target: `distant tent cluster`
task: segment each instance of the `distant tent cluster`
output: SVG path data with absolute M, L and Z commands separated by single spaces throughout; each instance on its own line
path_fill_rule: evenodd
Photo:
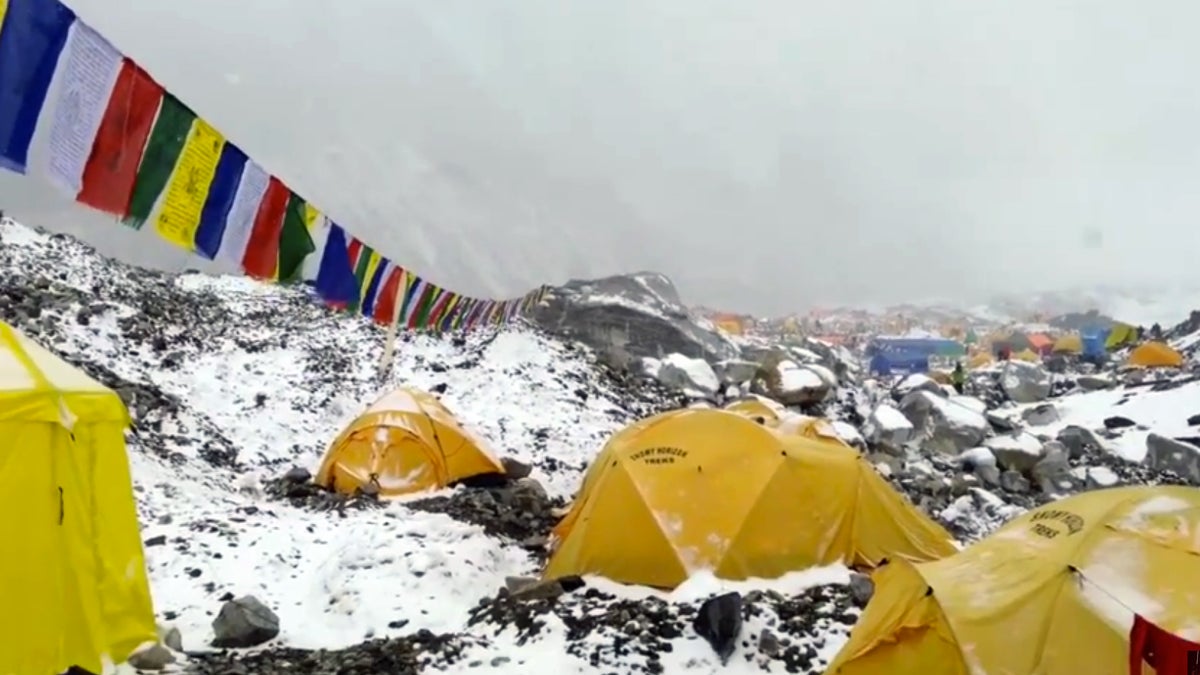
M 932 361 L 939 358 L 951 361 L 961 360 L 969 368 L 985 367 L 999 360 L 1015 360 L 1038 362 L 1058 356 L 1074 357 L 1099 362 L 1108 358 L 1111 353 L 1129 349 L 1125 365 L 1132 367 L 1181 367 L 1184 363 L 1183 356 L 1152 333 L 1148 341 L 1139 328 L 1125 323 L 1115 322 L 1106 326 L 1084 326 L 1078 331 L 1064 333 L 1028 331 L 1011 328 L 1000 329 L 981 336 L 970 329 L 948 327 L 942 332 L 955 337 L 897 337 L 879 336 L 870 340 L 866 349 L 870 372 L 884 375 L 895 372 L 918 373 L 929 372 Z

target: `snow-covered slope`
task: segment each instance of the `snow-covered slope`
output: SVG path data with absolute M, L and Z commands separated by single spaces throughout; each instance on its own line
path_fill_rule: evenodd
M 493 672 L 601 672 L 660 662 L 670 671 L 714 667 L 716 655 L 691 629 L 645 633 L 652 649 L 612 648 L 627 640 L 628 626 L 595 619 L 632 592 L 609 585 L 550 606 L 505 609 L 543 614 L 537 621 L 518 621 L 495 607 L 468 626 L 472 611 L 504 585 L 506 577 L 536 574 L 538 561 L 515 540 L 433 511 L 458 497 L 357 508 L 343 503 L 334 508 L 277 498 L 277 478 L 295 464 L 313 471 L 328 442 L 372 399 L 395 384 L 409 384 L 440 392 L 445 403 L 507 455 L 534 464 L 534 476 L 556 504 L 571 494 L 592 455 L 614 429 L 663 405 L 651 394 L 608 380 L 587 350 L 556 342 L 528 329 L 454 337 L 408 336 L 399 345 L 392 380 L 378 383 L 374 375 L 384 339 L 383 330 L 362 320 L 328 313 L 301 289 L 265 286 L 242 278 L 162 275 L 110 262 L 71 238 L 43 233 L 0 220 L 0 316 L 122 393 L 136 418 L 129 451 L 159 621 L 179 627 L 187 651 L 208 651 L 212 621 L 223 600 L 252 593 L 280 615 L 282 632 L 271 647 L 342 648 L 375 638 L 403 637 L 378 649 L 414 651 L 427 634 L 455 634 L 453 655 L 440 654 L 431 665 L 453 671 L 486 662 Z M 840 616 L 840 625 L 810 653 L 801 641 L 765 657 L 751 644 L 742 663 L 762 658 L 779 662 L 830 656 L 852 620 L 843 595 L 825 597 L 818 588 L 799 633 Z M 773 583 L 789 594 L 761 596 L 760 624 L 774 619 L 801 589 L 847 576 L 844 569 L 802 573 Z M 656 605 L 671 608 L 669 620 L 683 627 L 695 601 L 732 585 L 701 577 Z M 269 651 L 252 672 L 287 672 L 284 652 Z M 219 664 L 195 655 L 192 666 L 223 673 Z M 370 672 L 388 662 L 374 657 Z
M 680 402 L 680 398 L 602 367 L 590 351 L 525 327 L 459 336 L 404 336 L 387 382 L 374 376 L 385 337 L 379 326 L 326 311 L 302 288 L 273 287 L 240 278 L 150 273 L 106 260 L 75 240 L 0 221 L 0 315 L 122 394 L 136 418 L 128 446 L 159 622 L 180 628 L 190 670 L 203 673 L 334 673 L 352 675 L 386 672 L 608 673 L 716 672 L 721 662 L 691 625 L 701 602 L 723 591 L 743 591 L 745 628 L 725 673 L 820 672 L 842 643 L 860 611 L 845 568 L 813 569 L 768 582 L 729 583 L 701 574 L 670 594 L 625 588 L 589 578 L 585 589 L 550 598 L 514 598 L 512 577 L 536 575 L 541 561 L 540 541 L 606 436 L 628 422 Z M 964 471 L 965 459 L 1014 455 L 1079 427 L 1103 439 L 1103 449 L 1072 451 L 1069 468 L 1083 489 L 1123 482 L 1156 482 L 1164 477 L 1139 463 L 1152 431 L 1169 440 L 1188 436 L 1200 407 L 1200 386 L 1178 371 L 1161 382 L 1071 394 L 1024 407 L 1003 403 L 982 414 L 983 401 L 959 396 L 962 417 L 985 428 L 1002 416 L 1018 421 L 1021 431 L 993 436 L 956 458 L 921 448 L 890 454 L 875 443 L 906 416 L 890 404 L 875 407 L 889 392 L 843 385 L 828 413 L 849 438 L 866 417 L 874 465 L 919 505 L 965 540 L 984 535 L 1004 519 L 1053 496 L 1018 476 L 997 482 Z M 535 482 L 518 507 L 506 502 L 517 493 L 462 488 L 390 503 L 339 499 L 284 477 L 296 466 L 312 471 L 333 436 L 379 394 L 401 383 L 431 390 L 507 457 L 530 464 Z M 251 593 L 279 614 L 281 633 L 270 644 L 248 651 L 217 653 L 209 647 L 212 621 L 224 600 Z

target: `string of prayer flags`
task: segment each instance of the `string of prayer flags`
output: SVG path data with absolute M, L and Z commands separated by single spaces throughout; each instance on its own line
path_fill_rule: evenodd
M 389 327 L 390 341 L 399 327 L 447 331 L 511 321 L 541 299 L 537 292 L 503 302 L 462 296 L 419 277 L 352 235 L 262 167 L 58 0 L 0 0 L 0 168 L 26 174 L 39 121 L 48 119 L 44 156 L 34 159 L 48 180 L 80 203 L 113 216 L 136 230 L 153 220 L 157 235 L 204 258 L 235 265 L 249 276 L 277 282 L 312 281 L 318 296 L 331 307 L 357 312 Z

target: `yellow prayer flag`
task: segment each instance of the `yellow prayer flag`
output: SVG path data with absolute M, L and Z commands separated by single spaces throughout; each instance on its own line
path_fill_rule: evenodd
M 319 210 L 306 201 L 304 219 L 306 228 L 311 232 L 317 224 L 321 214 Z
M 0 0 L 0 26 L 2 26 L 8 8 L 9 0 Z
M 360 294 L 360 306 L 365 300 L 373 278 L 379 266 L 383 260 L 381 255 L 375 251 L 371 251 L 365 274 L 360 281 L 361 285 L 359 290 Z
M 201 119 L 197 119 L 185 144 L 168 186 L 164 203 L 156 221 L 156 229 L 163 238 L 185 249 L 194 250 L 195 233 L 199 225 L 203 207 L 207 199 L 225 141 L 224 137 L 213 127 Z

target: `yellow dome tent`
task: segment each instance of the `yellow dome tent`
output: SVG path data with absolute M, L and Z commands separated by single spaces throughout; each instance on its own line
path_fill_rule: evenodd
M 10 610 L 0 617 L 0 673 L 60 673 L 74 665 L 99 674 L 105 661 L 122 664 L 139 646 L 158 639 L 124 437 L 130 418 L 118 395 L 0 321 L 0 439 L 0 535 L 0 596 Z
M 990 352 L 981 350 L 969 358 L 967 366 L 971 369 L 975 369 L 988 366 L 994 363 L 994 359 Z
M 418 390 L 401 388 L 381 397 L 343 431 L 328 449 L 315 479 L 316 483 L 330 489 L 349 494 L 374 481 L 380 496 L 391 497 L 443 487 L 473 476 L 504 473 L 503 467 L 482 439 L 463 428 L 448 409 L 430 394 Z
M 1195 591 L 1200 585 L 1200 541 L 1200 488 L 1136 486 L 1093 491 L 1049 504 L 1017 517 L 990 536 L 953 557 L 915 565 L 895 559 L 875 572 L 875 593 L 844 646 L 827 670 L 827 675 L 892 675 L 1006 673 L 1017 675 L 1074 675 L 1078 673 L 1128 673 L 1128 636 L 1135 611 L 1158 626 L 1197 640 Z
M 1184 358 L 1180 353 L 1165 343 L 1158 341 L 1149 341 L 1132 350 L 1127 359 L 1126 365 L 1138 367 L 1180 367 L 1184 365 Z
M 1023 350 L 1012 354 L 1010 358 L 1029 362 L 1037 362 L 1041 360 L 1040 355 L 1030 349 L 1027 348 Z
M 1083 349 L 1082 339 L 1080 335 L 1072 333 L 1073 334 L 1064 334 L 1057 339 L 1052 347 L 1052 351 L 1057 353 L 1078 354 L 1082 353 Z
M 684 410 L 665 413 L 638 422 L 615 434 L 589 467 L 575 501 L 554 532 L 555 548 L 545 570 L 546 578 L 592 574 L 625 583 L 672 589 L 698 570 L 708 569 L 722 579 L 775 578 L 791 571 L 839 562 L 870 568 L 886 556 L 931 560 L 955 552 L 950 535 L 906 501 L 853 449 L 780 434 L 741 415 L 719 410 Z

